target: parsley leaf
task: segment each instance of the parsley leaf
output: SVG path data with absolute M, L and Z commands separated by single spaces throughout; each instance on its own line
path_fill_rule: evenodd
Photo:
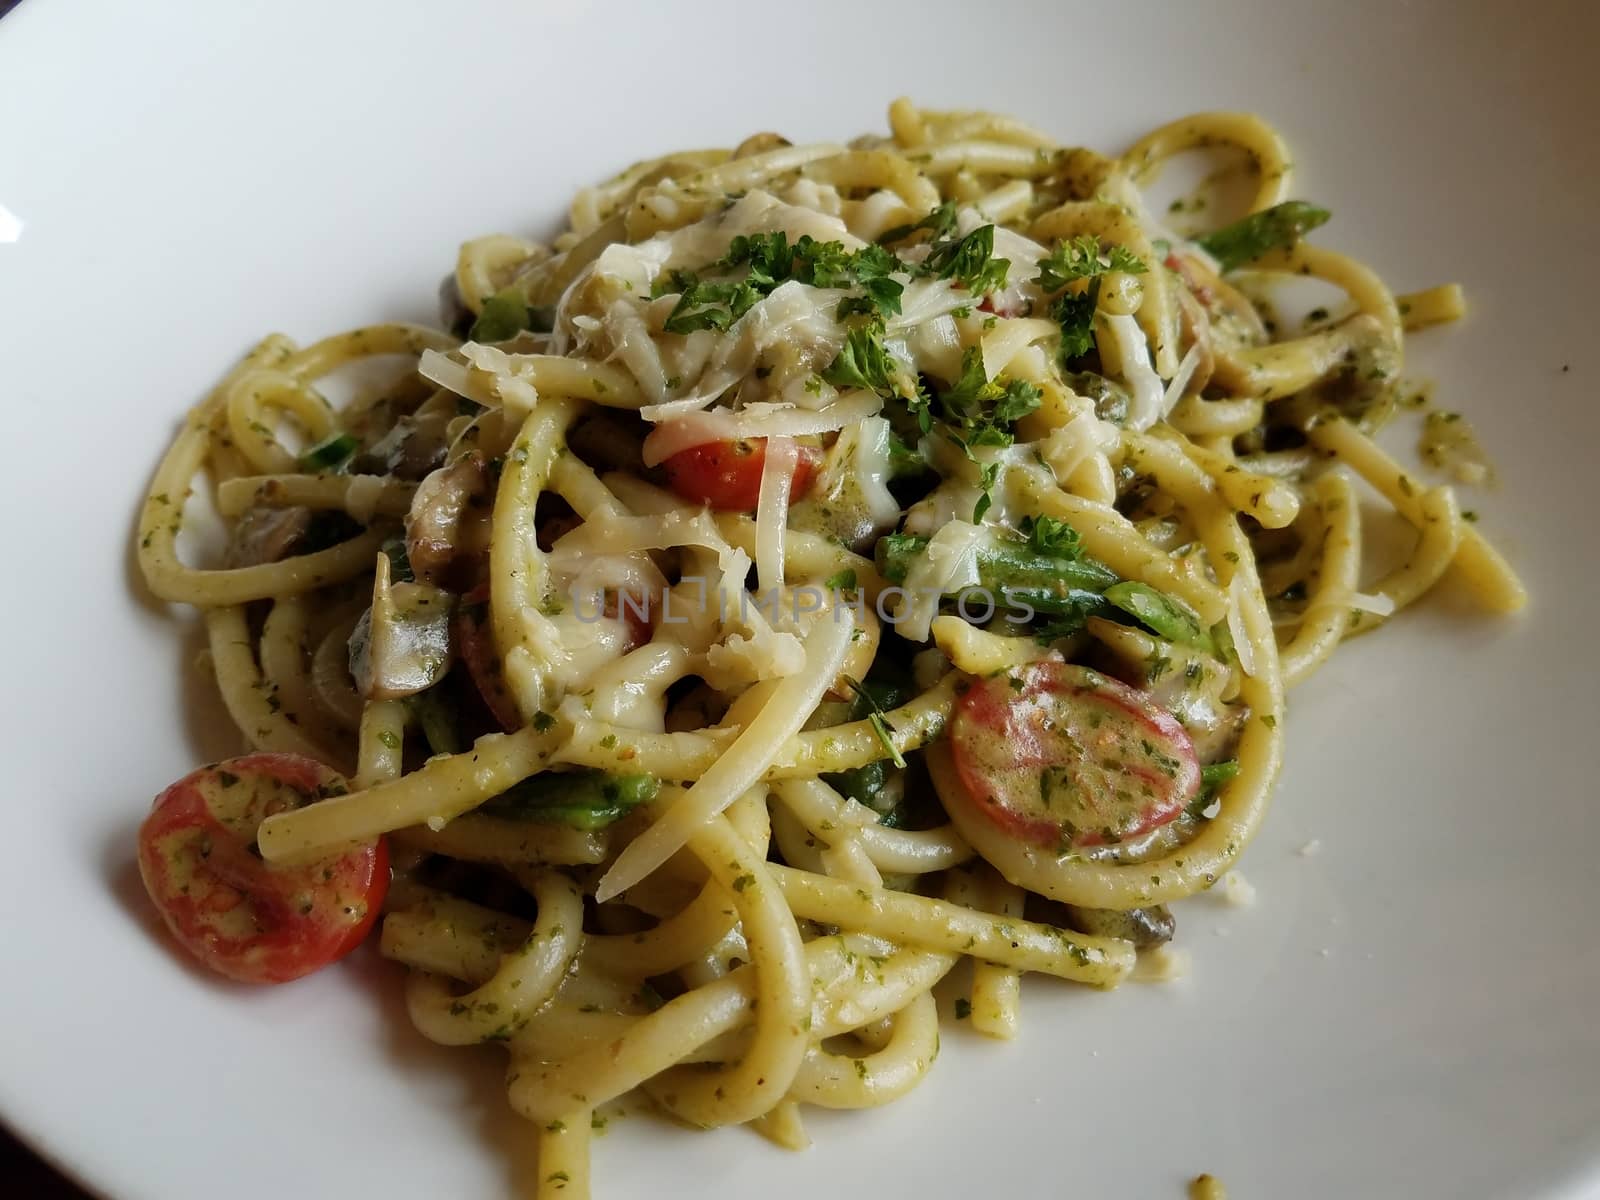
M 888 753 L 888 757 L 896 767 L 904 768 L 907 764 L 902 754 L 892 740 L 893 727 L 888 721 L 877 696 L 855 679 L 847 675 L 843 677 L 857 697 L 856 709 L 865 709 L 865 718 L 871 726 L 875 735 Z
M 956 205 L 952 202 L 947 202 L 935 208 L 919 222 L 890 229 L 881 235 L 878 240 L 879 245 L 886 245 L 903 240 L 922 230 L 930 231 L 935 241 L 949 238 L 954 233 L 957 223 Z
M 1093 278 L 1112 271 L 1140 274 L 1148 271 L 1145 262 L 1121 245 L 1112 245 L 1103 258 L 1098 239 L 1089 233 L 1058 243 L 1053 251 L 1039 262 L 1039 270 L 1034 282 L 1045 292 L 1054 292 L 1076 280 Z
M 980 465 L 980 483 L 981 491 L 979 497 L 975 503 L 971 520 L 973 524 L 980 524 L 992 505 L 993 497 L 993 489 L 998 480 L 1000 465 L 997 461 Z M 972 452 L 967 447 L 969 456 Z
M 994 225 L 990 224 L 979 227 L 958 240 L 948 239 L 936 241 L 920 268 L 920 272 L 954 280 L 978 296 L 1004 287 L 1010 267 L 1010 260 L 993 258 Z
M 664 322 L 665 331 L 676 333 L 688 333 L 704 329 L 725 330 L 760 300 L 762 294 L 746 281 L 731 283 L 707 282 L 692 273 L 674 271 L 656 283 L 655 294 L 662 295 L 677 292 L 680 298 Z
M 961 448 L 968 459 L 979 466 L 981 494 L 975 505 L 972 522 L 979 523 L 992 505 L 992 490 L 998 479 L 1000 464 L 996 462 L 982 463 L 973 451 L 979 446 L 1009 446 L 1013 440 L 1010 426 L 1017 420 L 1038 408 L 1042 394 L 1038 388 L 1024 380 L 991 380 L 987 377 L 980 347 L 971 347 L 964 353 L 960 373 L 954 385 L 939 395 L 940 415 L 947 425 L 946 435 Z
M 858 584 L 856 572 L 852 569 L 847 568 L 827 578 L 824 582 L 824 587 L 828 589 L 846 592 L 851 592 L 857 589 Z
M 1200 819 L 1215 800 L 1217 791 L 1222 785 L 1236 776 L 1241 768 L 1237 760 L 1227 760 L 1207 765 L 1201 768 L 1201 785 L 1196 795 L 1186 808 L 1187 816 Z
M 884 317 L 900 314 L 903 285 L 891 277 L 893 272 L 907 269 L 895 255 L 877 244 L 850 251 L 839 241 L 820 242 L 804 234 L 791 246 L 784 231 L 779 231 L 734 237 L 725 256 L 707 269 L 714 271 L 743 267 L 749 271 L 742 282 L 760 295 L 767 295 L 779 285 L 791 279 L 807 285 L 822 288 L 863 288 L 865 297 L 848 297 L 839 305 L 839 318 L 858 312 L 873 313 Z
M 735 236 L 726 255 L 712 266 L 719 268 L 749 264 L 748 283 L 768 292 L 792 275 L 795 253 L 788 243 L 786 234 L 780 230 L 771 233 Z
M 1065 522 L 1046 515 L 1028 516 L 1022 519 L 1020 531 L 1028 538 L 1030 547 L 1038 553 L 1055 557 L 1074 560 L 1082 557 L 1082 538 L 1077 530 Z
M 891 432 L 889 436 L 889 450 L 888 457 L 891 480 L 923 475 L 929 470 L 929 464 L 919 448 L 903 440 L 897 433 Z
M 1098 297 L 1098 278 L 1091 281 L 1089 288 L 1081 294 L 1064 292 L 1051 302 L 1050 317 L 1062 328 L 1059 355 L 1063 362 L 1086 355 L 1096 348 L 1093 323 Z
M 939 400 L 942 418 L 953 427 L 956 441 L 965 448 L 982 445 L 1005 446 L 1013 442 L 1009 426 L 1038 408 L 1042 394 L 1039 388 L 1022 379 L 990 380 L 985 371 L 981 349 L 970 346 L 963 355 L 960 374 L 952 387 L 940 393 Z
M 857 387 L 889 395 L 899 394 L 900 367 L 885 350 L 880 331 L 874 324 L 853 326 L 848 332 L 845 343 L 835 358 L 821 373 L 823 380 L 837 387 Z

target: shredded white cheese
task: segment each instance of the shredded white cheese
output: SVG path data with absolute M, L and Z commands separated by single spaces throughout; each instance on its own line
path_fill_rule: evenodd
M 901 587 L 906 595 L 898 598 L 895 616 L 897 632 L 909 641 L 922 642 L 929 639 L 932 619 L 937 615 L 940 597 L 977 584 L 979 580 L 977 552 L 990 535 L 983 527 L 961 520 L 952 520 L 934 534 L 924 552 L 911 567 Z
M 1202 344 L 1197 340 L 1180 362 L 1177 371 L 1167 385 L 1162 404 L 1162 416 L 1164 420 L 1183 396 L 1202 358 Z
M 659 424 L 645 439 L 643 456 L 646 466 L 655 466 L 683 450 L 718 441 L 752 438 L 803 437 L 842 429 L 880 411 L 883 405 L 882 397 L 863 390 L 853 390 L 843 394 L 835 402 L 820 410 L 809 410 L 777 403 L 755 403 L 735 412 L 721 410 L 693 413 Z
M 350 516 L 359 523 L 367 524 L 371 522 L 376 506 L 382 500 L 385 490 L 386 477 L 377 475 L 356 475 L 351 477 L 345 496 L 345 507 Z
M 679 850 L 706 822 L 729 806 L 761 777 L 782 749 L 784 743 L 799 730 L 837 676 L 848 651 L 854 627 L 850 622 L 833 620 L 826 613 L 815 622 L 806 640 L 803 669 L 777 683 L 762 707 L 719 758 L 649 828 L 628 844 L 596 886 L 596 900 L 603 903 L 638 883 Z
M 1249 907 L 1255 903 L 1257 894 L 1254 886 L 1248 882 L 1238 870 L 1230 870 L 1222 878 L 1225 901 L 1232 907 Z
M 1173 982 L 1185 978 L 1191 973 L 1192 959 L 1189 950 L 1164 944 L 1139 952 L 1132 978 L 1142 982 L 1157 983 Z
M 1345 602 L 1350 607 L 1382 617 L 1390 616 L 1395 612 L 1396 606 L 1392 597 L 1382 594 L 1375 594 L 1359 592 L 1350 592 Z
M 1133 316 L 1124 314 L 1103 315 L 1103 336 L 1098 340 L 1103 362 L 1110 374 L 1121 379 L 1128 387 L 1131 397 L 1126 423 L 1127 427 L 1136 431 L 1146 431 L 1164 416 L 1165 392 L 1162 382 L 1150 362 L 1147 339 Z
M 1250 638 L 1243 619 L 1243 610 L 1245 598 L 1243 575 L 1236 571 L 1229 585 L 1229 600 L 1227 612 L 1227 624 L 1241 671 L 1248 676 L 1255 677 L 1257 673 L 1257 664 L 1254 644 Z
M 769 437 L 766 443 L 756 516 L 756 559 L 758 584 L 763 594 L 776 595 L 784 583 L 785 543 L 793 479 L 800 451 L 791 437 Z

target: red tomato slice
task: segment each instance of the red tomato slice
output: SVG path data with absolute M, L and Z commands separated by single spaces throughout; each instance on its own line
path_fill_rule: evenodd
M 1197 793 L 1202 779 L 1191 739 L 1176 718 L 1139 691 L 1090 669 L 1056 660 L 1045 660 L 972 682 L 957 703 L 951 726 L 951 754 L 964 790 L 975 807 L 1007 834 L 1037 845 L 1063 849 L 1123 841 L 1174 820 Z
M 388 854 L 383 840 L 353 848 L 340 857 L 290 867 L 267 865 L 254 846 L 257 828 L 266 815 L 299 807 L 347 789 L 342 777 L 315 760 L 287 753 L 256 753 L 198 769 L 161 793 L 139 831 L 138 860 L 145 887 L 177 940 L 207 966 L 235 980 L 254 983 L 284 982 L 307 974 L 347 954 L 363 939 L 379 914 L 389 879 Z
M 724 510 L 749 511 L 757 507 L 765 456 L 765 439 L 741 439 L 707 443 L 680 451 L 667 458 L 663 464 L 670 488 L 686 499 Z M 797 446 L 798 454 L 791 483 L 791 501 L 797 500 L 805 493 L 822 459 L 820 451 L 811 445 Z

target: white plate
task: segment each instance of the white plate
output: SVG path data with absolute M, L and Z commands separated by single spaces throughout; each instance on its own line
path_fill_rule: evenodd
M 428 319 L 459 240 L 487 230 L 546 231 L 575 187 L 661 148 L 732 142 L 760 127 L 816 139 L 881 126 L 891 96 L 1007 110 L 1086 144 L 1112 148 L 1173 115 L 1214 106 L 1263 110 L 1290 135 L 1304 194 L 1337 214 L 1318 239 L 1366 258 L 1402 289 L 1460 278 L 1474 304 L 1467 324 L 1416 337 L 1411 362 L 1476 421 L 1502 467 L 1503 491 L 1471 500 L 1537 596 L 1525 618 L 1497 622 L 1447 598 L 1350 647 L 1294 699 L 1277 809 L 1243 863 L 1261 898 L 1248 910 L 1203 897 L 1180 906 L 1180 932 L 1195 964 L 1187 982 L 1101 994 L 1030 981 L 1021 1040 L 997 1046 L 952 1027 L 931 1082 L 888 1110 L 811 1122 L 818 1146 L 790 1156 L 739 1130 L 696 1136 L 641 1117 L 624 1119 L 596 1144 L 598 1196 L 1010 1195 L 1173 1197 L 1196 1171 L 1218 1173 L 1238 1197 L 1564 1197 L 1600 1193 L 1600 883 L 1595 775 L 1595 342 L 1595 8 L 1559 17 L 1534 4 L 1242 3 L 1127 9 L 1110 5 L 693 5 L 125 4 L 29 0 L 0 25 L 0 198 L 0 381 L 13 449 L 4 473 L 7 787 L 0 1004 L 0 1110 L 23 1134 L 98 1188 L 123 1199 L 507 1196 L 532 1140 L 505 1107 L 495 1058 L 428 1047 L 399 1012 L 396 975 L 371 955 L 288 989 L 244 990 L 201 976 L 159 938 L 131 863 L 132 831 L 155 790 L 220 748 L 195 733 L 218 701 L 186 664 L 182 625 L 138 599 L 129 546 L 138 495 L 183 409 L 265 329 L 304 338 L 380 318 Z

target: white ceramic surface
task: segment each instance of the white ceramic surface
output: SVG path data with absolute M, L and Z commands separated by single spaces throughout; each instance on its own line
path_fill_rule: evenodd
M 248 991 L 201 976 L 158 937 L 130 859 L 133 828 L 155 790 L 219 748 L 198 733 L 216 701 L 180 656 L 182 625 L 138 597 L 129 546 L 139 492 L 183 409 L 264 330 L 305 338 L 378 318 L 427 318 L 460 239 L 488 230 L 547 231 L 574 187 L 660 148 L 732 142 L 760 127 L 810 139 L 881 127 L 891 96 L 1000 109 L 1103 148 L 1192 109 L 1254 107 L 1291 137 L 1303 194 L 1337 214 L 1317 239 L 1367 258 L 1401 289 L 1460 278 L 1474 304 L 1467 324 L 1416 337 L 1411 362 L 1478 423 L 1503 472 L 1502 491 L 1469 501 L 1529 580 L 1537 600 L 1524 619 L 1498 622 L 1447 596 L 1353 647 L 1294 697 L 1277 809 L 1242 864 L 1260 899 L 1246 910 L 1201 897 L 1178 910 L 1193 977 L 1104 995 L 1030 980 L 1020 1041 L 994 1045 L 952 1026 L 930 1083 L 885 1111 L 811 1120 L 818 1145 L 791 1156 L 740 1130 L 698 1135 L 627 1117 L 597 1141 L 597 1195 L 1175 1197 L 1198 1170 L 1218 1173 L 1237 1197 L 1539 1198 L 1600 1195 L 1600 886 L 1595 754 L 1595 386 L 1596 19 L 1593 6 L 1357 2 L 1173 4 L 722 4 L 104 3 L 27 0 L 0 25 L 0 391 L 13 449 L 5 469 L 4 863 L 0 867 L 0 1113 L 27 1137 L 106 1194 L 127 1200 L 366 1196 L 509 1196 L 531 1140 L 503 1103 L 496 1057 L 428 1047 L 403 1020 L 396 975 L 370 954 L 290 988 Z

